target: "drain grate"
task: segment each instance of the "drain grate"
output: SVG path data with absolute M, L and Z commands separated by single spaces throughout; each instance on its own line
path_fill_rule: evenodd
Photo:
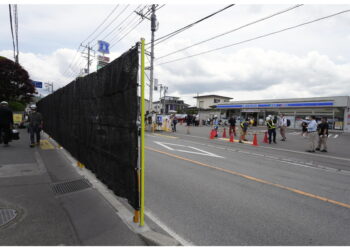
M 86 179 L 80 179 L 76 180 L 70 181 L 54 184 L 52 185 L 52 189 L 54 193 L 59 195 L 73 192 L 89 188 L 92 186 L 90 182 Z
M 6 224 L 15 219 L 17 215 L 17 211 L 13 209 L 8 209 L 0 208 L 0 226 L 6 225 Z

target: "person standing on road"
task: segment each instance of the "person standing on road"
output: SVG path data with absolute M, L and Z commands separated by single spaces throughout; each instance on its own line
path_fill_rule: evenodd
M 266 120 L 266 122 L 268 130 L 269 139 L 269 143 L 270 145 L 272 141 L 272 137 L 273 137 L 273 141 L 276 145 L 276 126 L 272 119 L 270 118 L 272 117 L 267 117 Z
M 235 117 L 231 116 L 229 120 L 230 127 L 229 128 L 229 133 L 231 136 L 232 132 L 235 137 L 236 135 L 236 121 Z
M 321 119 L 321 122 L 318 126 L 318 136 L 319 134 L 318 146 L 315 150 L 323 152 L 327 152 L 327 145 L 328 131 L 329 127 L 326 116 Z M 323 149 L 321 151 L 321 149 L 323 145 Z
M 176 116 L 174 115 L 172 119 L 172 132 L 176 132 L 176 126 L 178 121 Z
M 31 113 L 30 113 L 28 118 L 29 126 L 30 138 L 31 142 L 30 147 L 34 147 L 35 145 L 34 134 L 36 137 L 36 144 L 39 145 L 40 145 L 40 134 L 41 130 L 43 127 L 43 120 L 42 115 L 38 112 L 36 110 L 36 105 L 31 105 Z
M 307 132 L 307 128 L 308 124 L 304 121 L 301 123 L 302 129 L 302 134 L 301 134 L 305 139 Z
M 11 131 L 13 127 L 14 122 L 13 121 L 13 113 L 8 106 L 8 104 L 6 101 L 2 101 L 0 104 L 0 143 L 2 143 L 3 142 L 5 147 L 9 146 L 9 144 L 8 144 L 11 139 Z
M 286 139 L 286 134 L 285 136 L 287 124 L 287 120 L 284 115 L 283 112 L 280 116 L 279 122 L 280 132 L 282 138 L 281 141 L 285 141 Z
M 245 137 L 247 133 L 248 127 L 250 122 L 248 118 L 245 119 L 245 120 L 240 123 L 240 134 L 239 143 L 243 143 L 243 141 L 247 141 Z
M 306 121 L 308 124 L 307 128 L 308 132 L 309 140 L 309 150 L 306 151 L 308 152 L 314 153 L 315 152 L 317 136 L 317 127 L 318 127 L 315 116 L 311 116 L 311 121 L 308 122 Z

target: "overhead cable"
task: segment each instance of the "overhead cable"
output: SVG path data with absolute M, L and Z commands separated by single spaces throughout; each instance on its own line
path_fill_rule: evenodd
M 130 14 L 125 18 L 124 18 L 122 22 L 109 32 L 106 36 L 101 39 L 102 40 L 104 40 L 110 35 L 118 28 L 129 18 L 130 18 L 130 17 L 134 12 L 135 11 L 142 5 L 139 5 L 134 11 L 130 12 Z M 93 45 L 92 47 L 94 47 Z
M 155 40 L 154 42 L 157 42 L 153 45 L 156 45 L 186 30 L 203 21 L 225 10 L 235 5 L 236 4 L 230 4 L 224 8 L 217 11 L 194 22 L 179 29 L 161 37 Z M 151 44 L 149 43 L 145 45 L 147 45 Z
M 158 65 L 162 65 L 182 60 L 190 58 L 209 53 L 219 50 L 227 48 L 238 45 L 255 40 L 273 35 L 279 33 L 289 30 L 293 29 L 309 24 L 319 21 L 336 16 L 348 12 L 350 12 L 350 8 L 349 10 L 345 10 L 340 12 L 316 19 L 313 20 L 308 22 L 303 23 L 273 32 L 269 33 L 259 36 L 249 39 L 239 42 L 220 47 L 199 53 L 184 57 L 169 61 L 157 64 Z
M 121 27 L 118 29 L 118 33 L 114 34 L 116 35 L 112 37 L 109 41 L 110 45 L 111 44 L 115 41 L 116 38 L 120 37 L 120 35 L 123 31 L 129 29 L 127 28 L 131 27 L 137 23 L 135 22 L 138 22 L 139 17 L 135 15 L 133 19 L 129 20 L 129 21 L 125 26 Z M 138 11 L 142 11 L 148 6 L 146 5 L 141 9 Z M 136 12 L 136 11 L 137 10 L 133 11 Z
M 129 6 L 129 4 L 120 12 L 119 12 L 117 16 L 103 29 L 91 40 L 90 41 L 89 43 L 91 43 L 99 37 L 104 31 L 108 29 L 108 27 L 110 27 L 122 14 Z
M 273 14 L 262 18 L 244 25 L 238 27 L 228 31 L 212 37 L 205 40 L 201 41 L 189 46 L 183 48 L 172 52 L 162 56 L 161 56 L 155 59 L 157 60 L 175 54 L 193 47 L 210 41 L 218 38 L 228 34 L 232 33 L 241 29 L 257 23 L 268 19 L 287 12 L 299 7 L 300 7 L 304 4 L 299 4 Z
M 107 20 L 115 11 L 119 6 L 119 3 L 110 13 L 100 24 L 86 39 L 81 42 L 82 43 L 86 42 L 100 27 L 104 24 Z

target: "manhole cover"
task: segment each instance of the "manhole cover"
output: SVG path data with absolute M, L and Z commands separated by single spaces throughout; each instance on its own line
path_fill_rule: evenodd
M 53 192 L 56 194 L 64 194 L 81 190 L 89 188 L 92 186 L 90 182 L 86 179 L 80 179 L 76 180 L 70 181 L 54 184 L 52 186 Z
M 16 218 L 17 214 L 17 211 L 13 209 L 8 209 L 0 208 L 0 226 L 2 226 L 6 224 Z

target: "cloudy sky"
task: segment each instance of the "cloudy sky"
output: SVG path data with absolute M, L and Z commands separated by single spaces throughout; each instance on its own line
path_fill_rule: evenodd
M 239 3 L 216 15 L 155 46 L 155 77 L 169 88 L 169 94 L 179 96 L 191 105 L 195 104 L 194 95 L 215 94 L 228 96 L 238 100 L 251 100 L 281 98 L 350 95 L 350 11 L 339 15 L 269 36 L 235 45 L 234 44 L 350 9 L 350 4 L 306 4 L 270 18 L 253 24 L 220 37 L 168 56 L 168 54 L 285 10 L 297 4 L 289 3 L 281 5 L 268 3 L 262 4 L 247 4 Z M 130 48 L 142 37 L 146 38 L 146 43 L 150 41 L 150 21 L 144 20 L 134 30 L 130 29 L 141 20 L 133 11 L 142 9 L 148 3 L 124 2 L 119 3 L 99 4 L 95 3 L 83 4 L 18 4 L 18 13 L 20 62 L 29 73 L 31 79 L 46 82 L 53 82 L 55 89 L 64 86 L 77 76 L 86 63 L 77 50 L 82 51 L 80 43 L 94 45 L 97 40 L 103 39 L 111 43 L 111 60 Z M 160 3 L 156 14 L 160 26 L 154 35 L 156 39 L 196 21 L 227 6 L 230 2 L 220 1 L 215 5 L 214 1 L 203 4 L 184 4 Z M 0 55 L 13 59 L 12 42 L 9 20 L 8 4 L 0 2 Z M 94 33 L 95 29 L 106 19 L 105 23 Z M 155 100 L 159 99 L 159 92 L 154 92 Z M 210 50 L 214 52 L 193 56 Z M 96 61 L 90 68 L 96 70 Z M 223 49 L 213 50 L 231 45 Z

